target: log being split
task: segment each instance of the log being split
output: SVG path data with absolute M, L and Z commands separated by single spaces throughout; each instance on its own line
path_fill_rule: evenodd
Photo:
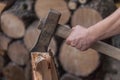
M 25 75 L 23 69 L 14 63 L 13 64 L 12 62 L 8 64 L 3 70 L 4 75 L 7 80 L 25 80 Z
M 32 3 L 31 5 L 29 5 L 24 1 L 19 0 L 8 10 L 3 12 L 3 14 L 1 16 L 1 28 L 6 35 L 8 36 L 17 39 L 15 38 L 20 38 L 24 36 L 25 31 L 25 27 L 29 24 L 36 18 L 34 13 L 32 12 L 32 8 L 30 11 L 29 6 L 32 7 Z M 31 1 L 33 0 L 29 0 Z
M 29 53 L 24 44 L 20 41 L 16 41 L 11 44 L 10 45 L 8 48 L 8 55 L 11 60 L 19 65 L 23 65 L 27 64 L 27 63 L 29 59 Z
M 83 52 L 78 50 L 77 49 L 67 45 L 67 44 L 64 43 L 62 47 L 61 47 L 59 59 L 64 69 L 68 72 L 73 74 L 77 76 L 87 76 L 89 75 L 96 70 L 96 69 L 99 65 L 100 61 L 100 57 L 98 53 L 99 52 L 94 51 L 96 50 L 90 49 L 88 50 Z
M 26 31 L 24 38 L 24 41 L 25 45 L 29 51 L 31 51 L 35 45 L 39 37 L 41 31 L 38 29 L 39 22 L 37 21 L 34 22 L 30 25 Z M 57 49 L 56 42 L 54 38 L 53 37 L 48 48 L 49 49 L 51 49 L 54 55 L 56 53 Z
M 44 18 L 47 14 L 49 10 L 50 9 L 54 9 L 60 11 L 62 14 L 61 18 L 59 22 L 59 23 L 64 24 L 69 20 L 70 16 L 70 11 L 68 10 L 66 2 L 63 0 L 37 0 L 35 4 L 35 11 L 36 13 L 39 18 Z
M 53 62 L 53 57 L 48 54 L 50 53 L 47 53 L 35 52 L 31 54 L 32 62 L 32 68 L 33 76 L 33 80 L 59 80 L 58 77 L 55 67 L 54 60 Z

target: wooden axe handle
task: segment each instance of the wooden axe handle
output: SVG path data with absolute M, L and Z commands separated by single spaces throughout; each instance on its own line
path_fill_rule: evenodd
M 103 42 L 99 41 L 97 42 L 94 44 L 93 44 L 92 48 L 100 52 L 101 52 L 101 53 L 116 59 L 119 60 L 120 60 L 120 49 L 112 46 Z M 62 25 L 58 25 L 57 32 L 56 30 L 56 35 L 61 37 L 65 39 L 69 36 L 72 30 L 73 29 L 71 29 L 68 27 Z

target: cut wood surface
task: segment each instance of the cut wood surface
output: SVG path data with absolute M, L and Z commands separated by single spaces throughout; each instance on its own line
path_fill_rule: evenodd
M 64 74 L 61 78 L 60 80 L 82 80 L 84 79 L 78 78 L 78 77 L 68 73 L 66 74 Z
M 4 75 L 7 80 L 25 80 L 25 77 L 23 69 L 15 64 L 16 63 L 9 63 L 3 70 Z
M 24 38 L 24 42 L 28 50 L 30 51 L 34 48 L 32 47 L 35 47 L 35 45 L 38 40 L 41 30 L 39 29 L 38 28 L 38 22 L 39 21 L 35 22 L 31 25 L 29 27 L 26 31 Z M 51 41 L 48 49 L 51 49 L 54 54 L 56 53 L 57 46 L 56 43 L 55 39 L 53 38 Z
M 77 7 L 77 1 L 73 0 L 71 0 L 68 2 L 68 6 L 70 10 L 75 10 Z
M 25 27 L 27 27 L 32 21 L 36 19 L 35 13 L 33 12 L 31 6 L 32 8 L 32 2 L 31 4 L 29 3 L 33 0 L 27 1 L 21 0 L 17 0 L 13 6 L 9 9 L 3 12 L 3 14 L 1 16 L 1 27 L 4 33 L 8 36 L 16 39 L 17 37 L 17 39 L 23 37 L 25 32 Z
M 8 47 L 9 42 L 10 44 L 11 39 L 4 35 L 5 34 L 0 33 L 0 49 L 6 51 L 7 51 Z
M 29 57 L 29 53 L 25 46 L 24 45 L 21 41 L 16 41 L 11 44 L 10 45 L 8 48 L 8 55 L 11 60 L 16 63 L 20 65 L 25 65 L 28 61 Z
M 86 2 L 90 0 L 78 0 L 79 2 L 79 3 L 83 4 L 88 3 Z
M 25 26 L 22 20 L 18 18 L 18 17 L 11 13 L 3 13 L 1 17 L 1 28 L 6 35 L 12 38 L 20 38 L 24 36 L 25 30 Z
M 64 69 L 68 72 L 73 74 L 77 76 L 87 76 L 96 70 L 96 69 L 99 65 L 100 61 L 99 58 L 100 60 L 100 55 L 95 50 L 91 49 L 88 50 L 83 52 L 78 50 L 77 49 L 67 45 L 67 44 L 64 43 L 62 47 L 61 47 L 59 59 Z
M 54 67 L 54 64 L 52 63 L 51 56 L 50 57 L 49 53 L 45 53 L 35 52 L 31 54 L 32 62 L 32 68 L 33 76 L 33 80 L 58 80 L 58 77 L 54 68 L 53 70 Z
M 37 28 L 38 26 L 38 21 L 33 23 L 28 27 L 28 28 L 25 33 L 24 40 L 25 45 L 30 52 L 35 45 L 37 41 L 41 31 Z
M 99 21 L 102 20 L 102 16 L 99 14 L 100 13 L 95 10 L 91 8 L 78 8 L 74 13 L 72 17 L 72 18 L 71 22 L 72 26 L 80 25 L 85 27 L 89 27 L 89 26 L 93 25 Z
M 35 11 L 38 17 L 41 18 L 45 18 L 48 13 L 48 12 L 50 9 L 54 9 L 60 11 L 62 14 L 61 18 L 59 22 L 59 23 L 64 24 L 67 22 L 68 22 L 68 21 L 70 17 L 70 11 L 68 10 L 66 2 L 63 0 L 37 0 L 35 4 Z

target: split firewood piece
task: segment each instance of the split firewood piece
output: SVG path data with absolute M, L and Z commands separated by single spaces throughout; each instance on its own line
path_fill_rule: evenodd
M 75 10 L 77 7 L 77 0 L 71 0 L 68 2 L 68 6 L 70 10 Z
M 38 24 L 39 26 L 38 21 L 36 21 L 32 23 L 27 29 L 25 33 L 24 40 L 25 45 L 30 52 L 34 46 L 35 46 L 35 44 L 37 41 L 41 31 L 38 29 Z
M 34 46 L 35 48 L 35 45 L 38 40 L 41 30 L 38 29 L 39 22 L 37 21 L 34 22 L 30 25 L 26 31 L 24 38 L 24 41 L 25 45 L 30 52 L 33 48 Z M 56 53 L 57 49 L 56 42 L 54 38 L 53 38 L 50 43 L 49 48 L 50 49 L 51 49 L 54 54 Z
M 17 39 L 23 37 L 25 32 L 25 27 L 27 26 L 36 18 L 34 12 L 33 14 L 32 10 L 28 9 L 30 8 L 28 7 L 33 5 L 28 5 L 25 1 L 19 0 L 8 10 L 3 12 L 3 14 L 1 16 L 1 28 L 6 35 L 12 38 L 13 38 Z M 33 0 L 29 0 L 31 1 Z
M 39 18 L 43 18 L 47 16 L 45 15 L 47 15 L 49 10 L 52 9 L 54 9 L 60 11 L 62 14 L 61 18 L 59 22 L 59 23 L 64 24 L 67 22 L 68 22 L 68 21 L 70 17 L 70 11 L 68 9 L 66 2 L 63 0 L 37 0 L 35 4 L 35 11 L 37 15 Z
M 79 50 L 76 49 L 76 48 L 69 46 L 68 45 L 64 43 L 62 47 L 61 48 L 60 52 L 59 59 L 64 69 L 68 72 L 73 74 L 77 76 L 87 76 L 94 72 L 99 65 L 100 61 L 100 56 L 97 51 L 96 51 L 92 49 L 86 50 L 88 51 L 83 51 L 83 52 Z
M 72 17 L 72 21 L 71 22 L 72 26 L 80 25 L 85 27 L 89 27 L 89 26 L 93 25 L 99 21 L 102 20 L 102 16 L 95 10 L 91 8 L 78 8 L 74 13 Z
M 50 53 L 45 53 L 35 52 L 31 54 L 32 62 L 32 68 L 33 76 L 33 80 L 58 80 L 58 76 L 55 69 L 55 65 L 53 63 L 52 57 L 48 54 Z
M 16 41 L 11 44 L 10 45 L 8 48 L 8 55 L 11 60 L 16 63 L 20 65 L 24 65 L 28 62 L 29 58 L 29 53 L 25 46 L 24 45 L 21 41 Z
M 8 64 L 3 70 L 4 75 L 7 80 L 25 80 L 25 77 L 24 70 L 20 67 L 14 63 L 12 63 L 12 62 Z
M 4 67 L 5 60 L 4 59 L 0 54 L 0 73 Z
M 60 80 L 82 80 L 84 79 L 78 78 L 78 77 L 68 73 L 66 74 L 64 74 L 61 78 Z
M 4 35 L 5 34 L 0 33 L 0 49 L 4 51 L 8 50 L 8 44 L 10 43 L 11 39 Z

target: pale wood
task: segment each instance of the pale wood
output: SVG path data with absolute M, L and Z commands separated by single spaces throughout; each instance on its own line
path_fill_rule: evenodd
M 24 36 L 25 30 L 25 26 L 22 20 L 21 21 L 18 17 L 11 13 L 3 13 L 1 17 L 1 28 L 6 35 L 12 38 L 20 38 Z
M 12 62 L 8 64 L 3 70 L 4 75 L 7 80 L 25 80 L 25 77 L 23 69 L 14 63 L 13 64 Z
M 0 49 L 6 51 L 7 51 L 8 47 L 9 42 L 10 44 L 11 39 L 4 35 L 5 34 L 0 33 Z
M 67 73 L 63 75 L 60 80 L 84 80 L 82 78 L 78 78 L 78 77 L 68 73 Z
M 64 69 L 68 72 L 73 74 L 77 76 L 87 76 L 94 72 L 99 65 L 100 61 L 100 59 L 99 61 L 100 57 L 98 53 L 99 52 L 94 51 L 96 50 L 90 49 L 88 50 L 83 52 L 79 50 L 76 49 L 76 48 L 69 46 L 65 43 L 64 43 L 62 47 L 61 47 L 59 59 Z
M 71 0 L 68 2 L 68 6 L 70 10 L 75 10 L 77 7 L 77 2 L 73 0 Z
M 85 27 L 89 27 L 93 25 L 101 20 L 102 20 L 102 16 L 99 14 L 100 13 L 95 10 L 91 8 L 78 8 L 74 13 L 72 17 L 72 19 L 71 23 L 73 27 L 77 25 L 80 25 Z
M 25 33 L 24 40 L 23 38 L 25 45 L 29 51 L 31 51 L 35 45 L 36 44 L 36 40 L 37 41 L 41 31 L 37 28 L 38 26 L 38 21 L 36 21 L 32 23 L 27 29 Z
M 54 66 L 51 59 L 51 55 L 50 57 L 49 53 L 48 53 L 35 52 L 31 54 L 32 62 L 32 68 L 33 76 L 33 80 L 58 80 L 58 78 L 56 74 L 57 74 L 55 70 L 56 69 L 53 69 L 55 65 Z M 54 77 L 53 75 L 54 73 Z
M 59 22 L 59 23 L 64 24 L 69 20 L 70 16 L 70 11 L 68 10 L 66 2 L 63 0 L 37 0 L 35 4 L 35 11 L 38 17 L 41 18 L 45 18 L 48 13 L 48 12 L 50 9 L 54 9 L 60 11 L 62 14 L 61 18 Z
M 119 52 L 120 54 L 120 49 L 119 49 L 108 44 L 100 41 L 97 41 L 97 42 L 93 44 L 92 48 L 99 52 L 101 52 L 101 53 L 111 57 L 115 59 L 120 60 L 120 56 Z M 57 25 L 59 26 L 56 32 L 56 35 L 65 39 L 68 37 L 72 30 L 73 29 L 71 29 L 67 27 L 62 25 Z
M 31 10 L 34 10 L 32 9 L 33 5 L 32 7 L 33 3 L 33 0 L 28 0 L 30 1 L 26 0 L 17 0 L 14 5 L 7 10 L 5 10 L 1 16 L 1 27 L 4 33 L 8 36 L 12 38 L 19 39 L 17 38 L 22 38 L 24 35 L 25 31 L 25 27 L 27 27 L 32 21 L 36 19 L 35 13 Z
M 34 21 L 36 22 L 32 23 L 26 31 L 24 38 L 24 41 L 25 45 L 30 52 L 33 48 L 33 46 L 34 48 L 38 40 L 39 36 L 41 32 L 40 28 L 39 30 L 38 27 L 39 22 L 38 21 Z M 57 47 L 56 42 L 54 38 L 53 37 L 48 48 L 49 49 L 51 49 L 54 55 L 56 53 L 57 49 Z
M 21 41 L 16 41 L 11 44 L 10 45 L 8 48 L 8 53 L 7 53 L 10 59 L 14 62 L 20 65 L 24 65 L 28 62 L 29 58 L 29 53 L 25 46 L 24 45 Z
M 79 3 L 83 4 L 88 3 L 86 2 L 90 0 L 78 0 L 79 2 Z

